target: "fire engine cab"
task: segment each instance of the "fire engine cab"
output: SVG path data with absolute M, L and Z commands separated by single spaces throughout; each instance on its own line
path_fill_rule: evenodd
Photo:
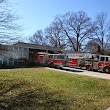
M 64 66 L 66 66 L 68 57 L 64 54 L 49 54 L 48 57 L 48 66 L 51 67 L 55 67 L 60 68 Z
M 102 55 L 98 55 L 98 56 L 94 58 L 94 57 L 90 60 L 86 62 L 86 69 L 91 70 L 100 71 L 108 73 L 110 73 L 110 56 Z
M 66 66 L 67 62 L 67 58 L 68 59 L 66 55 L 64 54 L 51 54 L 43 52 L 40 52 L 36 54 L 35 58 L 35 62 L 39 63 L 39 64 L 44 66 L 55 67 L 60 68 L 64 66 Z

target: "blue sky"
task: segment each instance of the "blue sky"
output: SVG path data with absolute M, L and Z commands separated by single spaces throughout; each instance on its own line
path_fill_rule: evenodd
M 12 1 L 16 4 L 14 6 L 14 10 L 19 17 L 20 15 L 20 18 L 19 23 L 23 25 L 23 36 L 29 36 L 33 34 L 39 29 L 43 29 L 47 27 L 53 20 L 56 15 L 59 14 L 64 14 L 69 11 L 75 11 L 73 12 L 81 11 L 81 10 L 86 12 L 90 17 L 95 18 L 96 14 L 103 11 L 108 13 L 109 16 L 110 12 L 110 7 L 109 9 L 110 0 L 14 0 Z

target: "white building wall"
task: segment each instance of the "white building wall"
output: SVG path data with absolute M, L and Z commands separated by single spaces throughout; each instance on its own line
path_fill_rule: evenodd
M 0 66 L 1 64 L 10 65 L 14 65 L 14 63 L 19 61 L 21 59 L 27 59 L 28 61 L 29 55 L 29 49 L 27 48 L 19 47 L 15 46 L 11 46 L 7 48 L 9 49 L 5 51 L 6 50 L 2 51 L 4 50 L 0 51 Z

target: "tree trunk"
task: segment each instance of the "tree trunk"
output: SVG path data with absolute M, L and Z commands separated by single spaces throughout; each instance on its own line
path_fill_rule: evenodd
M 79 33 L 77 33 L 77 45 L 76 43 L 77 47 L 77 53 L 79 50 Z

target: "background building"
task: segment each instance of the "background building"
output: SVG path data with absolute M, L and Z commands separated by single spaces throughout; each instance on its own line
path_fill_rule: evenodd
M 24 43 L 20 42 L 12 45 L 1 45 L 0 54 L 0 65 L 18 65 L 22 66 L 26 64 L 27 62 L 29 63 L 33 63 L 35 61 L 35 57 L 38 52 L 54 53 L 58 53 L 61 52 L 61 49 L 59 48 L 47 46 L 39 45 Z

